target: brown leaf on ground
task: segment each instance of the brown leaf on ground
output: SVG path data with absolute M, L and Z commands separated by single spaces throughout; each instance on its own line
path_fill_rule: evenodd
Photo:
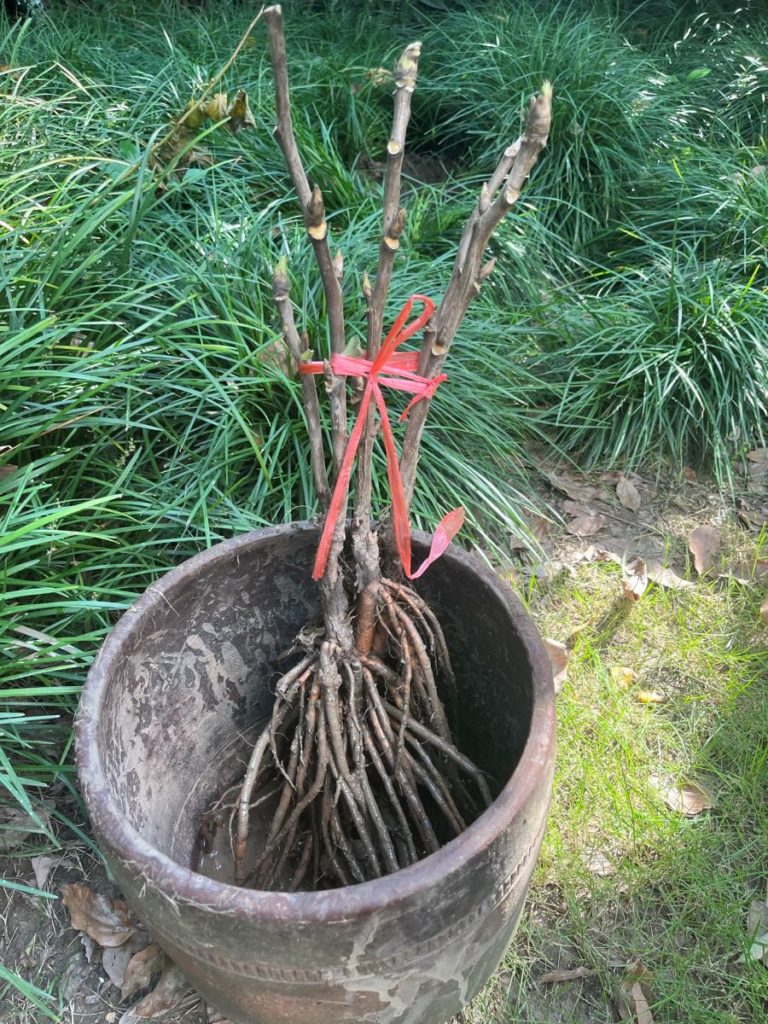
M 624 689 L 629 689 L 635 681 L 636 677 L 636 673 L 631 667 L 625 666 L 612 666 L 610 670 L 611 680 L 618 686 Z
M 617 1001 L 617 1008 L 621 1020 L 631 1022 L 635 1024 L 654 1024 L 654 1019 L 649 1008 L 649 997 L 642 983 L 636 982 L 629 987 L 623 990 Z
M 759 960 L 768 968 L 768 901 L 752 901 L 748 915 L 747 933 L 750 942 L 749 959 Z
M 550 532 L 553 521 L 539 515 L 524 516 L 523 520 L 528 530 L 538 542 L 542 542 L 546 539 Z M 529 547 L 529 542 L 519 535 L 510 534 L 510 546 L 512 550 L 527 550 Z
M 638 961 L 630 967 L 622 980 L 616 1000 L 616 1006 L 620 1019 L 635 1024 L 654 1024 L 654 1019 L 651 1013 L 649 1004 L 651 1000 L 650 987 L 652 976 L 645 966 Z
M 45 885 L 50 875 L 56 868 L 61 866 L 72 867 L 72 862 L 63 856 L 53 857 L 45 855 L 30 858 L 35 878 L 35 882 L 38 888 L 42 889 Z
M 121 984 L 121 999 L 126 1000 L 149 985 L 153 976 L 163 969 L 166 959 L 165 953 L 155 944 L 151 944 L 133 955 L 126 967 L 124 978 Z
M 72 1002 L 80 993 L 84 993 L 87 989 L 91 975 L 91 968 L 79 958 L 72 958 L 59 979 L 58 988 L 58 995 L 64 1007 Z M 54 1018 L 59 1021 L 67 1019 L 62 1017 Z M 69 1020 L 73 1019 L 71 1014 L 68 1014 Z
M 636 601 L 642 597 L 648 586 L 649 578 L 646 563 L 642 558 L 638 557 L 623 566 L 622 579 L 622 587 L 623 595 L 627 600 Z
M 636 700 L 640 703 L 647 704 L 660 704 L 666 702 L 666 697 L 657 691 L 651 690 L 637 690 L 634 695 Z
M 178 1005 L 190 989 L 190 985 L 177 966 L 170 962 L 163 971 L 154 989 L 145 996 L 121 1017 L 120 1024 L 134 1024 L 138 1021 L 153 1019 L 160 1016 Z
M 555 693 L 559 693 L 561 690 L 567 675 L 567 666 L 570 655 L 570 651 L 564 643 L 546 637 L 544 642 L 550 661 L 552 668 Z
M 708 789 L 700 783 L 686 780 L 676 785 L 669 786 L 663 793 L 664 801 L 669 809 L 688 817 L 693 817 L 714 807 L 714 798 Z
M 760 619 L 764 625 L 768 625 L 768 599 L 761 604 L 760 610 Z
M 40 833 L 42 827 L 47 828 L 50 822 L 47 812 L 42 807 L 36 810 L 37 820 L 32 815 L 28 814 L 20 807 L 8 805 L 0 805 L 0 852 L 11 851 L 23 846 L 28 837 L 34 833 Z
M 127 968 L 132 956 L 130 945 L 126 942 L 120 946 L 104 949 L 102 955 L 102 966 L 110 981 L 116 988 L 122 989 Z
M 580 553 L 575 557 L 574 561 L 578 563 L 588 563 L 596 561 L 614 562 L 618 564 L 622 564 L 621 557 L 612 551 L 597 545 L 592 544 L 584 551 Z
M 566 531 L 573 535 L 581 537 L 591 536 L 597 533 L 604 528 L 606 524 L 605 516 L 599 515 L 584 515 L 570 521 L 566 527 Z
M 763 505 L 758 508 L 751 506 L 742 499 L 737 514 L 738 519 L 741 525 L 752 531 L 758 531 L 764 526 L 768 525 L 768 505 Z
M 586 868 L 593 874 L 603 878 L 615 874 L 616 868 L 612 861 L 608 857 L 605 853 L 599 850 L 592 850 L 586 854 L 584 860 Z
M 539 515 L 534 515 L 530 517 L 529 527 L 530 531 L 537 540 L 542 541 L 549 535 L 552 525 L 551 520 Z
M 702 575 L 709 571 L 714 565 L 720 552 L 722 543 L 719 531 L 713 527 L 705 525 L 696 527 L 688 536 L 688 547 L 693 557 L 694 565 L 698 574 Z
M 544 974 L 538 980 L 539 985 L 544 985 L 571 981 L 594 976 L 596 971 L 585 966 L 581 966 L 573 969 L 565 969 L 555 970 Z
M 567 497 L 578 503 L 588 503 L 592 500 L 601 496 L 598 489 L 582 483 L 565 473 L 558 474 L 554 472 L 544 474 L 552 487 L 567 495 Z
M 685 580 L 672 570 L 656 561 L 649 561 L 647 564 L 648 579 L 660 586 L 670 589 L 674 589 L 687 590 L 694 589 L 695 584 L 690 581 Z
M 768 464 L 761 462 L 750 462 L 748 467 L 749 485 L 750 492 L 758 494 L 765 494 L 765 481 L 768 474 Z
M 639 492 L 633 483 L 622 475 L 616 486 L 616 494 L 621 504 L 626 508 L 632 511 L 638 511 L 643 503 Z
M 623 475 L 620 471 L 613 470 L 604 472 L 600 475 L 600 480 L 615 487 Z
M 577 518 L 594 515 L 594 509 L 584 503 L 578 502 L 568 499 L 562 502 L 562 511 L 570 517 Z
M 61 886 L 62 901 L 69 911 L 72 927 L 85 933 L 103 947 L 113 947 L 120 946 L 130 938 L 134 931 L 126 904 L 120 900 L 113 900 L 95 892 L 86 885 L 79 882 Z
M 753 561 L 744 561 L 737 564 L 726 572 L 720 574 L 721 578 L 731 579 L 738 583 L 745 585 L 749 585 L 758 579 L 768 575 L 768 560 L 762 559 L 758 559 Z

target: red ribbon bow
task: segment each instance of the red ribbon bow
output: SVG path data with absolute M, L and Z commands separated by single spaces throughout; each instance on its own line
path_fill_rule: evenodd
M 400 417 L 400 421 L 405 420 L 415 403 L 425 398 L 431 398 L 439 385 L 447 378 L 445 373 L 429 379 L 418 375 L 419 354 L 415 352 L 395 353 L 396 349 L 425 325 L 434 311 L 434 303 L 426 296 L 415 294 L 407 301 L 389 332 L 374 361 L 337 354 L 332 356 L 330 364 L 333 374 L 366 378 L 366 384 L 355 424 L 349 439 L 333 493 L 313 568 L 312 578 L 318 580 L 324 576 L 334 531 L 347 491 L 354 461 L 362 436 L 371 400 L 375 399 L 379 411 L 386 456 L 387 473 L 391 492 L 395 541 L 405 574 L 409 580 L 417 578 L 444 552 L 464 521 L 464 509 L 460 507 L 449 512 L 440 522 L 433 538 L 428 556 L 415 573 L 411 571 L 411 540 L 406 501 L 393 434 L 380 385 L 411 393 L 415 396 Z M 321 374 L 325 365 L 321 362 L 305 362 L 298 367 L 303 374 Z M 407 323 L 414 301 L 421 302 L 425 309 L 411 324 Z

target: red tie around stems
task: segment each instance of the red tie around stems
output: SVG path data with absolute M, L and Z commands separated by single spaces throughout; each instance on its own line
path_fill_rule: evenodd
M 354 461 L 361 439 L 371 400 L 375 399 L 381 418 L 381 426 L 386 455 L 387 474 L 391 493 L 395 541 L 405 575 L 409 579 L 418 578 L 444 552 L 464 521 L 464 510 L 461 506 L 449 512 L 441 521 L 434 535 L 428 557 L 415 572 L 411 572 L 411 538 L 406 501 L 393 434 L 380 385 L 411 393 L 415 396 L 400 417 L 400 421 L 405 420 L 413 406 L 422 399 L 432 397 L 440 383 L 447 379 L 444 373 L 430 379 L 418 375 L 419 354 L 415 352 L 395 353 L 396 349 L 425 325 L 434 312 L 434 303 L 426 296 L 415 294 L 407 301 L 389 332 L 374 361 L 337 354 L 331 357 L 330 366 L 335 375 L 362 377 L 367 381 L 355 424 L 349 439 L 332 496 L 312 573 L 313 579 L 318 580 L 324 576 L 335 527 L 345 500 Z M 321 374 L 324 368 L 323 362 L 306 362 L 299 365 L 300 372 L 306 374 Z M 424 306 L 423 312 L 411 324 L 406 323 L 416 300 Z

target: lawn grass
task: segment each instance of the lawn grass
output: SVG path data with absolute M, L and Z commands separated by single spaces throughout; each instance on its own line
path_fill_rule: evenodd
M 497 1021 L 548 1024 L 555 996 L 535 982 L 547 970 L 585 966 L 597 972 L 593 979 L 565 983 L 562 997 L 573 1022 L 613 1020 L 611 1003 L 627 970 L 638 960 L 649 970 L 654 1020 L 695 1024 L 731 1024 L 761 1020 L 768 997 L 768 973 L 760 962 L 738 963 L 748 946 L 747 913 L 752 900 L 765 898 L 768 869 L 766 861 L 768 762 L 768 637 L 758 615 L 765 587 L 746 587 L 730 580 L 698 581 L 692 590 L 651 589 L 634 605 L 621 598 L 621 569 L 611 563 L 582 564 L 552 584 L 526 593 L 530 608 L 543 634 L 573 644 L 565 684 L 558 698 L 558 754 L 551 820 L 534 879 L 528 915 L 506 964 L 516 1004 L 506 1004 L 497 981 Z M 714 796 L 714 808 L 690 819 L 666 807 L 659 786 L 701 781 Z M 723 557 L 726 565 L 740 558 L 746 546 L 733 529 Z M 628 690 L 611 673 L 626 666 L 636 673 Z M 747 555 L 764 558 L 768 548 L 765 531 Z M 641 691 L 656 691 L 665 702 L 651 705 L 637 700 Z
M 444 166 L 438 182 L 405 181 L 410 220 L 394 276 L 391 313 L 415 290 L 440 296 L 461 225 L 501 147 L 518 134 L 526 96 L 548 75 L 556 90 L 553 138 L 519 207 L 492 242 L 499 265 L 463 326 L 426 438 L 414 515 L 428 526 L 459 501 L 469 509 L 470 536 L 491 559 L 503 559 L 531 493 L 512 469 L 526 459 L 532 438 L 558 443 L 576 461 L 620 465 L 703 463 L 727 484 L 735 456 L 766 440 L 768 181 L 763 101 L 768 73 L 768 19 L 752 5 L 524 1 L 476 8 L 415 2 L 397 6 L 287 6 L 299 144 L 327 199 L 333 237 L 346 259 L 345 297 L 351 333 L 364 331 L 361 273 L 374 262 L 381 185 L 360 156 L 380 161 L 388 131 L 391 90 L 368 71 L 390 65 L 401 44 L 421 35 L 424 48 L 414 113 L 413 152 Z M 315 511 L 299 390 L 273 357 L 277 323 L 270 298 L 270 266 L 287 253 L 297 302 L 316 351 L 326 349 L 322 298 L 276 143 L 271 80 L 262 33 L 228 73 L 221 88 L 247 87 L 257 127 L 236 136 L 206 126 L 198 143 L 209 157 L 180 178 L 150 170 L 150 146 L 225 62 L 254 12 L 242 4 L 55 3 L 47 17 L 12 24 L 0 18 L 0 251 L 0 545 L 3 606 L 0 616 L 0 792 L 32 818 L 32 833 L 52 846 L 68 821 L 41 814 L 42 800 L 55 781 L 74 790 L 70 720 L 86 669 L 116 618 L 158 575 L 205 546 L 261 525 L 306 517 Z M 658 1019 L 674 1021 L 674 992 L 680 993 L 694 1020 L 749 1021 L 765 994 L 757 967 L 734 968 L 730 956 L 758 875 L 763 723 L 751 592 L 702 587 L 696 596 L 651 594 L 613 637 L 580 636 L 561 705 L 560 790 L 524 940 L 542 957 L 535 912 L 553 891 L 553 914 L 609 981 L 615 957 L 643 956 L 661 973 Z M 606 659 L 642 660 L 643 640 L 668 665 L 694 665 L 662 708 L 642 708 L 611 688 Z M 658 770 L 707 770 L 717 781 L 718 810 L 703 821 L 681 822 L 659 808 L 646 784 L 655 758 Z M 616 584 L 610 568 L 591 568 L 531 604 L 547 632 L 558 634 L 550 614 L 581 622 Z M 703 916 L 706 938 L 681 940 L 676 963 L 691 963 L 690 976 L 665 981 L 674 940 L 642 927 L 667 916 Z M 584 819 L 594 813 L 597 845 L 616 853 L 625 891 L 616 911 L 616 876 L 598 880 L 582 866 Z M 638 938 L 626 956 L 595 936 L 601 929 Z M 717 882 L 711 903 L 693 893 L 696 870 Z M 736 1002 L 730 1011 L 718 1004 L 717 979 Z M 719 850 L 731 866 L 714 878 Z M 386 506 L 380 464 L 376 500 Z M 608 921 L 606 905 L 628 921 Z

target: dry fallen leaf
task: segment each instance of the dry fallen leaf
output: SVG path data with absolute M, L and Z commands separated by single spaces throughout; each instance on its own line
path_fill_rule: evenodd
M 623 595 L 627 600 L 636 601 L 642 597 L 648 586 L 649 578 L 645 561 L 641 558 L 637 557 L 623 567 L 622 582 Z
M 203 108 L 207 117 L 214 121 L 221 121 L 227 116 L 228 100 L 227 92 L 219 92 L 206 102 Z
M 692 530 L 688 537 L 688 547 L 693 557 L 695 569 L 699 575 L 703 575 L 713 567 L 721 550 L 721 537 L 718 530 L 710 526 L 700 526 Z
M 689 817 L 693 817 L 714 806 L 714 799 L 709 790 L 700 783 L 689 781 L 683 781 L 676 785 L 669 786 L 663 793 L 664 800 L 669 809 Z
M 42 890 L 50 875 L 57 867 L 62 866 L 73 867 L 72 863 L 63 856 L 53 857 L 45 855 L 30 858 L 35 878 L 36 886 Z
M 121 985 L 121 997 L 124 1001 L 143 989 L 148 987 L 154 974 L 162 970 L 166 959 L 164 952 L 155 944 L 151 944 L 138 952 L 132 957 L 127 965 Z
M 156 1018 L 178 1005 L 191 987 L 177 966 L 170 962 L 163 971 L 154 989 L 142 998 L 121 1017 L 120 1024 L 135 1024 L 139 1021 Z
M 768 599 L 761 604 L 760 610 L 760 617 L 763 624 L 768 625 Z
M 549 638 L 545 638 L 545 644 L 552 668 L 555 693 L 560 693 L 567 674 L 567 666 L 570 655 L 570 651 L 564 643 Z
M 369 68 L 366 72 L 366 77 L 373 87 L 377 88 L 391 85 L 394 77 L 392 72 L 389 68 L 383 67 Z
M 672 570 L 664 566 L 659 562 L 653 560 L 646 563 L 646 566 L 649 580 L 668 589 L 674 589 L 687 590 L 694 589 L 695 584 L 690 581 L 683 579 Z
M 764 526 L 768 526 L 768 505 L 763 505 L 758 508 L 749 505 L 742 499 L 737 514 L 740 524 L 753 531 L 758 531 Z
M 745 585 L 749 585 L 758 579 L 768 575 L 768 560 L 764 559 L 757 559 L 753 561 L 746 561 L 740 562 L 726 572 L 720 574 L 720 578 L 731 579 L 740 584 Z
M 122 990 L 127 967 L 132 957 L 132 952 L 128 943 L 124 943 L 120 946 L 104 949 L 102 955 L 102 966 L 110 981 L 117 988 Z
M 613 863 L 604 852 L 597 850 L 593 850 L 586 854 L 584 859 L 586 868 L 593 874 L 602 877 L 607 877 L 614 874 L 616 869 Z
M 540 515 L 524 516 L 522 518 L 529 532 L 537 541 L 541 542 L 545 540 L 551 531 L 552 521 Z M 512 550 L 528 550 L 530 542 L 522 536 L 514 534 L 510 534 L 510 546 Z
M 86 933 L 82 932 L 80 935 L 80 941 L 84 949 L 84 953 L 86 961 L 88 964 L 92 963 L 97 944 Z
M 583 537 L 594 535 L 605 527 L 606 521 L 604 515 L 583 515 L 570 521 L 566 527 L 566 531 L 571 534 L 576 536 Z
M 609 550 L 593 544 L 584 551 L 578 554 L 573 561 L 577 562 L 588 563 L 596 561 L 614 562 L 618 564 L 622 564 L 622 560 L 620 556 Z
M 621 1020 L 635 1022 L 635 1024 L 654 1024 L 654 1019 L 651 1013 L 647 996 L 641 983 L 636 981 L 631 987 L 625 989 L 616 1004 Z
M 593 515 L 594 509 L 585 504 L 568 499 L 562 502 L 562 508 L 564 513 L 571 517 L 576 518 Z
M 244 128 L 253 128 L 256 124 L 255 120 L 250 109 L 247 93 L 241 88 L 237 93 L 235 98 L 228 110 L 229 118 L 229 128 L 234 135 Z
M 613 666 L 610 670 L 610 674 L 613 682 L 617 685 L 624 689 L 629 689 L 633 684 L 636 678 L 636 673 L 632 668 L 625 666 Z
M 666 698 L 664 695 L 656 691 L 644 690 L 639 690 L 635 692 L 635 699 L 639 702 L 645 704 L 660 704 L 665 702 Z
M 768 475 L 768 466 L 764 463 L 750 462 L 748 467 L 749 485 L 748 489 L 751 493 L 760 494 L 765 494 L 765 482 Z
M 594 976 L 597 971 L 583 966 L 572 969 L 565 969 L 555 970 L 544 974 L 538 980 L 539 984 L 543 985 L 571 981 Z
M 79 958 L 72 958 L 65 968 L 59 980 L 58 987 L 58 995 L 64 1007 L 70 1004 L 81 992 L 84 996 L 86 990 L 90 992 L 91 968 Z M 57 1017 L 60 1021 L 65 1018 Z M 69 1014 L 70 1020 L 72 1020 L 71 1014 Z
M 761 961 L 768 968 L 768 902 L 762 901 L 752 901 L 748 916 L 747 933 L 750 941 L 749 958 Z
M 545 475 L 551 486 L 565 494 L 574 501 L 580 503 L 588 503 L 592 500 L 600 497 L 600 491 L 593 487 L 581 483 L 564 473 L 560 474 L 550 472 Z
M 531 515 L 529 523 L 529 528 L 534 537 L 541 542 L 549 535 L 552 524 L 551 520 L 539 515 Z
M 277 338 L 265 346 L 259 351 L 258 356 L 259 360 L 263 363 L 274 367 L 280 371 L 284 376 L 291 378 L 296 378 L 296 369 L 285 343 L 282 338 Z
M 652 977 L 645 966 L 639 962 L 630 967 L 622 981 L 616 1000 L 616 1006 L 620 1019 L 635 1024 L 654 1024 L 654 1020 L 650 1010 L 650 985 Z
M 638 511 L 643 503 L 639 492 L 633 483 L 625 477 L 621 476 L 616 486 L 616 494 L 621 504 L 626 508 L 632 511 Z
M 69 911 L 72 927 L 85 933 L 103 947 L 113 947 L 120 946 L 130 938 L 134 931 L 126 905 L 123 901 L 110 899 L 95 892 L 82 882 L 61 886 L 62 901 Z
M 40 833 L 41 828 L 46 829 L 50 822 L 47 812 L 41 807 L 36 809 L 37 820 L 18 806 L 0 805 L 0 852 L 11 851 L 23 846 L 28 837 L 34 833 Z
M 194 147 L 187 153 L 186 162 L 187 166 L 206 167 L 212 167 L 215 162 L 213 155 L 202 147 Z

